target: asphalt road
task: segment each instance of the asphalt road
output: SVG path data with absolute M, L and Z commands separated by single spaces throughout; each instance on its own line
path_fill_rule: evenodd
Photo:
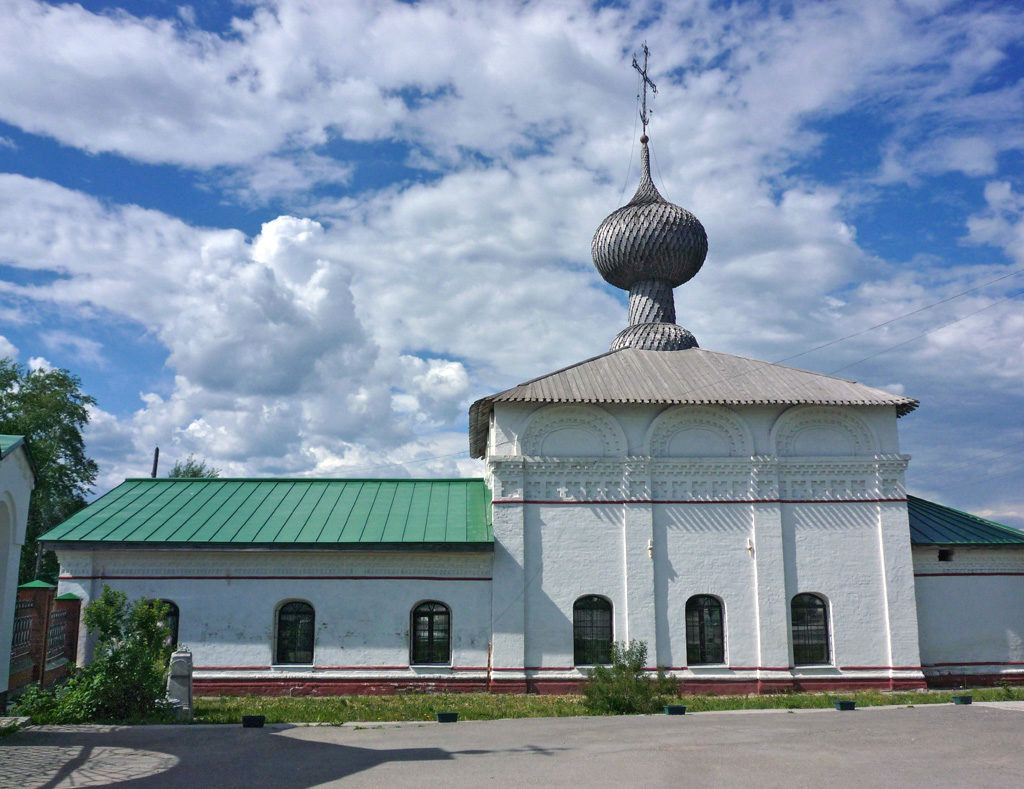
M 154 787 L 274 787 L 280 789 L 320 786 L 457 787 L 498 783 L 503 786 L 599 786 L 914 787 L 1024 787 L 1024 702 L 957 706 L 949 705 L 834 711 L 707 713 L 697 715 L 515 720 L 445 724 L 406 724 L 381 728 L 280 726 L 245 730 L 239 726 L 31 727 L 0 740 L 0 787 L 20 789 L 93 786 Z

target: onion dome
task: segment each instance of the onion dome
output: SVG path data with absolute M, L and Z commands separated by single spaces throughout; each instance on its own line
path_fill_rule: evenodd
M 708 249 L 706 231 L 694 215 L 661 197 L 651 178 L 647 134 L 641 138 L 641 181 L 631 201 L 605 218 L 596 231 L 592 243 L 592 256 L 597 270 L 608 283 L 630 292 L 629 326 L 614 338 L 611 351 L 629 347 L 647 350 L 682 350 L 698 346 L 692 333 L 677 324 L 672 289 L 692 278 L 703 265 Z
M 596 231 L 592 243 L 592 257 L 597 270 L 608 283 L 628 291 L 635 282 L 654 279 L 664 281 L 674 288 L 692 278 L 700 269 L 706 257 L 708 245 L 705 229 L 693 214 L 663 198 L 651 179 L 647 136 L 643 136 L 641 153 L 642 173 L 641 181 L 631 201 L 605 218 Z

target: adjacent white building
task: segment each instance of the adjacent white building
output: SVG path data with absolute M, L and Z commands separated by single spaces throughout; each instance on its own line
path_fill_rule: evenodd
M 25 540 L 30 497 L 35 481 L 31 460 L 22 436 L 0 435 L 0 645 L 11 645 L 14 633 L 18 579 L 21 550 Z M 0 648 L 0 703 L 5 698 L 8 685 L 11 648 Z
M 642 141 L 642 179 L 635 196 L 598 227 L 591 252 L 607 282 L 630 291 L 629 323 L 607 353 L 477 401 L 470 409 L 470 453 L 485 460 L 484 480 L 128 480 L 45 537 L 61 560 L 60 592 L 92 599 L 107 586 L 174 603 L 176 639 L 194 651 L 197 692 L 345 693 L 411 687 L 556 691 L 577 688 L 588 665 L 606 661 L 613 640 L 647 643 L 650 666 L 667 668 L 691 689 L 748 692 L 793 688 L 914 688 L 924 684 L 1024 679 L 1024 533 L 907 496 L 896 420 L 916 408 L 915 400 L 844 380 L 699 348 L 692 334 L 676 324 L 672 290 L 699 272 L 708 249 L 704 229 L 692 214 L 664 200 L 651 182 L 646 135 Z

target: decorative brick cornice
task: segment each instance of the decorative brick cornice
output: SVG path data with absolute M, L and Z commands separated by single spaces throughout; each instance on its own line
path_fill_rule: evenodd
M 904 455 L 883 454 L 864 457 L 794 457 L 760 456 L 729 458 L 672 458 L 637 456 L 586 458 L 527 458 L 516 456 L 496 456 L 488 459 L 488 472 L 492 479 L 495 501 L 525 500 L 534 501 L 689 501 L 862 501 L 901 500 L 905 498 L 904 474 L 909 458 Z

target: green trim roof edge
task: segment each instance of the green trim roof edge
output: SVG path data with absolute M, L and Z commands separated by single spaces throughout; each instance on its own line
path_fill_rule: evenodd
M 1024 545 L 1024 531 L 988 520 L 935 502 L 908 494 L 907 501 L 912 545 Z

